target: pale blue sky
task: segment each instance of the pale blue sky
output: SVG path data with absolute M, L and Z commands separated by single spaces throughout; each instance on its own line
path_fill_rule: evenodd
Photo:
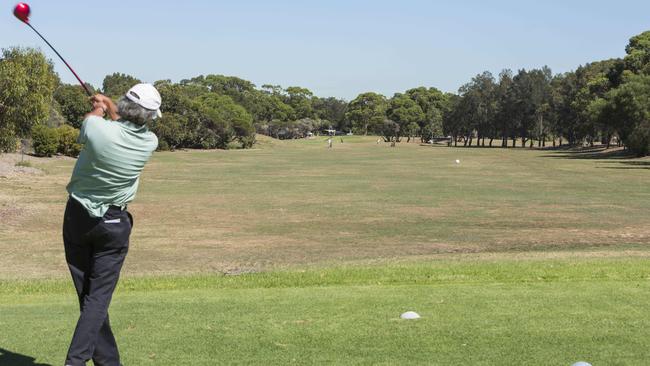
M 548 65 L 556 72 L 564 72 L 590 61 L 622 56 L 629 37 L 650 29 L 650 1 L 548 0 L 544 1 L 506 0 L 493 1 L 355 0 L 305 0 L 173 1 L 155 0 L 102 2 L 58 0 L 34 0 L 28 3 L 32 6 L 32 24 L 52 42 L 86 81 L 99 86 L 106 74 L 117 72 L 129 73 L 147 81 L 170 78 L 174 81 L 209 73 L 239 76 L 260 85 L 264 83 L 305 86 L 320 96 L 335 96 L 349 99 L 364 91 L 375 91 L 388 95 L 417 86 L 434 86 L 444 91 L 455 91 L 475 74 L 488 70 L 496 74 L 503 68 L 530 68 Z M 15 19 L 11 13 L 15 2 L 0 0 L 0 47 L 17 46 L 40 46 L 55 62 L 57 71 L 64 81 L 72 83 L 74 79 L 52 52 L 25 26 Z

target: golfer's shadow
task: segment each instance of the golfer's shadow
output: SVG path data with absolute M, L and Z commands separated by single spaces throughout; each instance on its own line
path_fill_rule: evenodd
M 28 356 L 11 352 L 0 347 L 0 365 L 5 366 L 53 366 L 49 364 L 35 363 L 35 358 Z

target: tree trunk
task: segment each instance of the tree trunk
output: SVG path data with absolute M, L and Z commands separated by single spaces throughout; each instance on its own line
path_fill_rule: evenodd
M 529 147 L 531 150 L 534 146 L 534 142 L 532 138 L 531 137 Z
M 512 140 L 512 147 L 515 148 L 516 148 L 516 137 L 513 137 Z
M 490 148 L 493 147 L 493 142 L 494 138 L 490 138 L 489 145 Z

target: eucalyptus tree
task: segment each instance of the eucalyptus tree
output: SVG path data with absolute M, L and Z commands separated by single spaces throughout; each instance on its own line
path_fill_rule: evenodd
M 390 101 L 386 115 L 388 119 L 398 124 L 399 128 L 398 134 L 396 137 L 398 143 L 400 138 L 400 137 L 407 135 L 415 129 L 414 124 L 418 126 L 425 120 L 425 115 L 420 106 L 412 99 L 408 95 L 397 93 Z M 409 136 L 409 142 L 411 136 Z
M 427 138 L 431 138 L 435 136 L 441 136 L 443 133 L 443 123 L 442 116 L 449 104 L 447 95 L 435 88 L 418 87 L 413 89 L 407 90 L 405 94 L 407 95 L 419 105 L 424 114 L 424 118 L 419 124 L 421 131 L 426 131 L 422 135 L 423 140 Z
M 384 96 L 377 93 L 370 92 L 361 94 L 349 103 L 346 114 L 346 118 L 351 124 L 357 133 L 368 135 L 369 132 L 380 132 L 383 124 L 386 119 L 386 111 L 388 107 L 388 102 Z
M 115 73 L 106 76 L 103 81 L 102 88 L 102 93 L 106 95 L 111 97 L 116 98 L 123 96 L 130 88 L 142 81 L 133 76 L 127 74 L 121 73 Z
M 16 147 L 16 137 L 29 137 L 33 126 L 45 123 L 49 119 L 52 102 L 52 95 L 59 82 L 58 76 L 54 73 L 52 63 L 38 50 L 27 48 L 11 48 L 3 49 L 0 59 L 0 151 L 14 151 Z
M 59 107 L 63 116 L 67 123 L 76 128 L 80 128 L 85 115 L 91 111 L 91 105 L 88 101 L 88 98 L 83 89 L 76 85 L 69 85 L 60 85 L 55 91 L 53 96 Z

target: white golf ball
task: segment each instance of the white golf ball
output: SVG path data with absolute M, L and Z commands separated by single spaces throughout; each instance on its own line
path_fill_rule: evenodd
M 586 362 L 578 362 L 572 365 L 573 366 L 592 366 L 592 365 Z
M 460 160 L 456 160 L 456 164 L 460 164 Z
M 420 315 L 415 312 L 411 311 L 410 311 L 401 315 L 401 319 L 410 320 L 420 319 L 421 318 Z

